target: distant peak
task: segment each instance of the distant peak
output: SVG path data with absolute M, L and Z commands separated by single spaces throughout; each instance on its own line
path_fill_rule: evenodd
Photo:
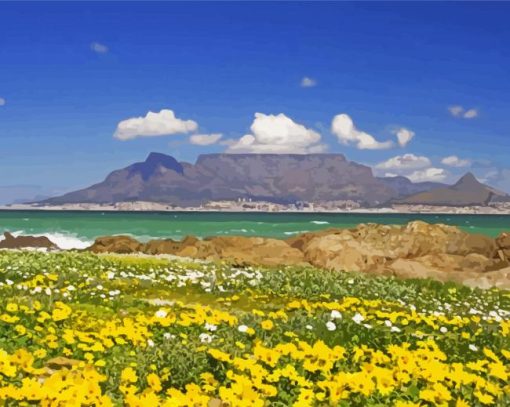
M 470 172 L 468 172 L 457 181 L 456 185 L 467 184 L 480 184 L 480 183 L 475 176 Z
M 133 174 L 137 173 L 141 174 L 143 179 L 146 180 L 153 175 L 158 167 L 163 167 L 174 171 L 178 173 L 183 174 L 183 169 L 180 163 L 176 159 L 171 156 L 162 153 L 152 152 L 147 156 L 146 161 L 134 164 L 130 168 L 130 173 Z
M 158 162 L 165 161 L 170 159 L 171 160 L 176 161 L 174 158 L 168 155 L 162 153 L 154 152 L 150 152 L 145 161 L 146 162 Z

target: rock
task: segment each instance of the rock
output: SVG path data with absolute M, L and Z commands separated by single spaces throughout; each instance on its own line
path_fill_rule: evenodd
M 303 253 L 297 249 L 293 248 L 287 243 L 281 240 L 267 238 L 253 237 L 214 237 L 205 240 L 211 244 L 211 249 L 215 252 L 218 259 L 225 259 L 239 265 L 259 265 L 268 266 L 305 264 Z
M 169 239 L 159 240 L 161 239 L 154 239 L 156 240 L 151 240 L 144 245 L 141 251 L 147 254 L 175 254 L 180 251 L 183 247 L 182 242 L 176 241 Z
M 4 232 L 4 239 L 0 241 L 0 248 L 14 249 L 29 248 L 58 249 L 58 246 L 45 236 L 36 237 L 32 236 L 20 236 L 16 237 L 8 232 Z
M 390 265 L 384 268 L 381 274 L 390 275 L 401 278 L 412 279 L 418 279 L 429 278 L 444 281 L 444 273 L 440 270 L 434 268 L 430 266 L 425 265 L 419 261 L 415 260 L 401 259 L 397 259 Z
M 473 288 L 477 288 L 486 289 L 494 287 L 507 290 L 510 289 L 510 266 L 502 269 L 485 273 L 477 276 L 462 280 L 461 283 L 462 283 Z
M 140 252 L 143 247 L 143 245 L 135 239 L 131 237 L 127 236 L 113 236 L 111 237 L 100 237 L 95 240 L 94 244 L 87 249 L 88 250 L 97 253 L 115 253 L 124 254 Z
M 502 258 L 507 261 L 510 261 L 510 233 L 501 233 L 496 239 L 496 244 L 499 250 L 499 253 Z

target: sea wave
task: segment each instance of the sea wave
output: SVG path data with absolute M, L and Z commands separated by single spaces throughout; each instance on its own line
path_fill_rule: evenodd
M 329 222 L 327 221 L 311 221 L 310 223 L 316 224 L 318 225 L 329 224 Z
M 56 232 L 48 233 L 34 234 L 34 236 L 44 236 L 46 237 L 60 248 L 65 250 L 74 249 L 85 249 L 93 244 L 93 240 L 89 240 L 83 237 L 79 237 L 75 234 Z
M 288 231 L 283 233 L 286 235 L 295 235 L 303 233 L 306 233 L 310 231 L 306 230 L 301 230 L 299 231 Z

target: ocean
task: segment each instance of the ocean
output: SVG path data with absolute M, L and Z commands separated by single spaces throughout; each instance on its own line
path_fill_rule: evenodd
M 510 215 L 469 215 L 403 214 L 315 213 L 272 213 L 178 212 L 153 212 L 39 211 L 0 211 L 0 232 L 9 231 L 16 235 L 45 235 L 62 248 L 86 248 L 97 236 L 126 234 L 145 242 L 152 238 L 167 238 L 180 239 L 187 235 L 202 237 L 218 235 L 266 236 L 280 238 L 287 238 L 299 233 L 333 227 L 350 228 L 362 223 L 403 224 L 413 220 L 421 220 L 431 223 L 443 223 L 457 226 L 468 232 L 496 236 L 503 231 L 510 231 Z

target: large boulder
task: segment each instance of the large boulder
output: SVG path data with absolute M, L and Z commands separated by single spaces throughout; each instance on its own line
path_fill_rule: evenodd
M 293 248 L 284 241 L 270 238 L 252 237 L 213 237 L 205 240 L 205 242 L 211 244 L 210 248 L 216 254 L 208 257 L 215 257 L 219 259 L 224 259 L 240 265 L 263 265 L 268 266 L 305 264 L 305 260 L 303 254 L 300 250 Z
M 0 240 L 0 248 L 12 249 L 33 248 L 54 249 L 58 249 L 58 246 L 45 236 L 40 236 L 36 237 L 32 236 L 20 236 L 14 237 L 10 232 L 4 232 L 4 236 L 3 240 Z
M 108 236 L 104 237 L 100 237 L 96 239 L 92 246 L 90 246 L 87 250 L 97 253 L 116 253 L 123 254 L 134 253 L 142 251 L 143 245 L 135 239 L 129 236 Z

